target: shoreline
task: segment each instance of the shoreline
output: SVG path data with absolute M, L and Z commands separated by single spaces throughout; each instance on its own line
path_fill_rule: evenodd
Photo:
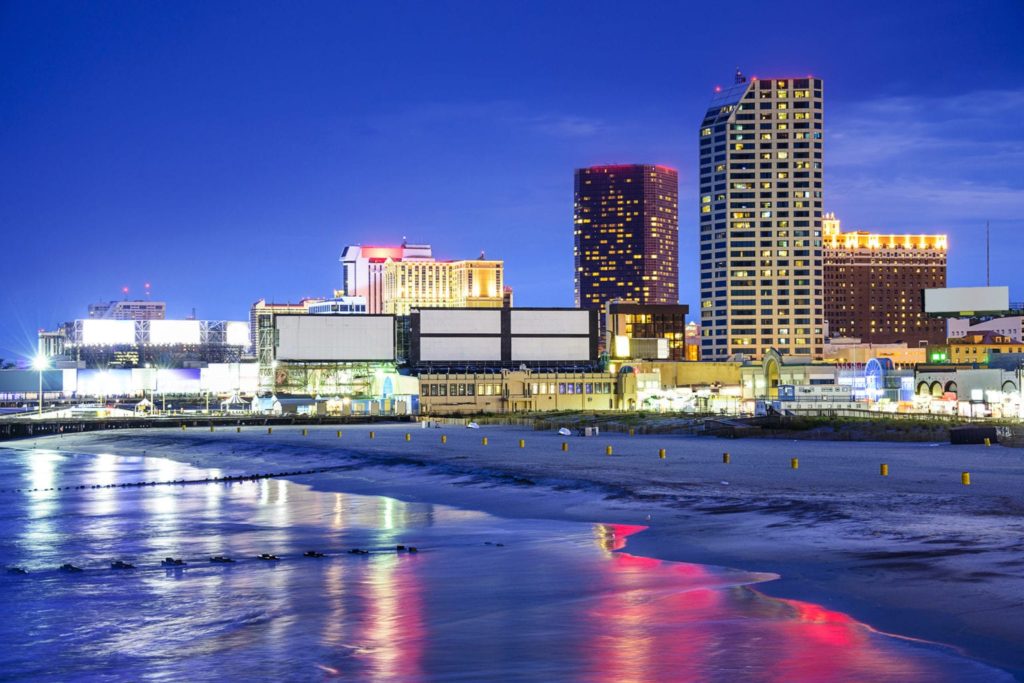
M 317 489 L 370 494 L 475 509 L 501 517 L 640 524 L 649 528 L 629 538 L 630 554 L 777 574 L 781 578 L 756 586 L 767 595 L 813 602 L 846 613 L 884 633 L 946 645 L 1024 678 L 1024 623 L 1021 616 L 1024 557 L 1024 468 L 1020 451 L 946 445 L 785 442 L 778 439 L 730 441 L 672 435 L 572 437 L 514 427 L 423 430 L 402 424 L 347 426 L 341 440 L 327 427 L 302 436 L 299 428 L 276 428 L 272 437 L 253 429 L 215 433 L 125 430 L 48 437 L 3 444 L 12 449 L 42 448 L 164 457 L 238 474 L 253 473 L 273 464 L 290 471 L 346 460 L 352 469 L 286 477 Z M 865 465 L 888 459 L 895 475 L 882 481 L 876 470 L 865 476 Z M 952 480 L 966 466 L 977 474 L 971 488 Z M 799 454 L 801 470 L 787 469 L 790 454 Z M 732 450 L 732 464 L 720 462 L 724 449 Z M 656 456 L 660 446 L 669 450 L 665 461 Z M 613 446 L 615 457 L 604 455 L 605 444 Z M 518 449 L 519 438 L 527 439 L 528 448 Z

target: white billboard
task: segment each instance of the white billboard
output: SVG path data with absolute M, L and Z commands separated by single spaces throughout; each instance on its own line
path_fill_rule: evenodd
M 511 341 L 511 361 L 590 361 L 590 337 L 513 337 Z
M 590 329 L 591 313 L 587 310 L 574 309 L 552 310 L 513 310 L 511 312 L 511 335 L 520 335 L 568 334 L 589 335 Z
M 421 334 L 490 334 L 499 335 L 501 331 L 501 309 L 477 309 L 473 310 L 453 309 L 420 309 L 419 314 L 419 329 Z
M 242 346 L 247 347 L 250 345 L 249 324 L 245 322 L 232 321 L 227 323 L 226 330 L 226 344 L 233 346 Z
M 924 309 L 926 313 L 956 317 L 966 317 L 978 314 L 1005 312 L 1009 310 L 1009 288 L 1004 286 L 994 287 L 969 287 L 924 289 Z
M 176 345 L 181 344 L 196 345 L 201 342 L 201 326 L 199 320 L 152 320 L 149 324 L 149 343 L 153 345 Z
M 276 358 L 280 360 L 305 361 L 390 361 L 395 359 L 394 316 L 354 315 L 335 316 L 317 315 L 285 315 L 274 317 L 278 334 Z
M 425 362 L 438 361 L 501 361 L 501 338 L 496 336 L 484 336 L 480 337 L 420 337 L 420 360 Z
M 81 343 L 85 345 L 133 345 L 135 341 L 135 322 L 131 320 L 82 320 L 82 336 Z

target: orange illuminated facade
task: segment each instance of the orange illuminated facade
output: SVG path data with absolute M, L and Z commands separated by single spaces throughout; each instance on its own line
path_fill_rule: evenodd
M 485 259 L 484 253 L 474 260 L 440 261 L 435 259 L 430 245 L 404 243 L 400 246 L 373 246 L 353 245 L 346 247 L 341 256 L 346 295 L 366 297 L 367 313 L 405 315 L 415 308 L 499 308 L 512 301 L 511 289 L 505 290 L 502 260 Z
M 842 232 L 835 214 L 827 214 L 823 221 L 825 300 L 825 315 L 831 337 L 856 337 L 866 343 L 881 344 L 904 342 L 911 346 L 941 344 L 945 339 L 945 321 L 928 318 L 923 311 L 923 289 L 946 287 L 948 239 L 945 234 L 881 234 L 862 231 Z

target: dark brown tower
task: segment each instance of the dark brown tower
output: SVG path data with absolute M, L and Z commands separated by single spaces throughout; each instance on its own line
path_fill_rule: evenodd
M 577 169 L 575 174 L 574 233 L 574 278 L 576 307 L 602 309 L 607 301 L 617 299 L 643 304 L 678 304 L 678 174 L 676 170 L 660 165 L 604 165 Z

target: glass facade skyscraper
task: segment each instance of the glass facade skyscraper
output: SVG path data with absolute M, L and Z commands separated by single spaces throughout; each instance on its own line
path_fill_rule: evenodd
M 719 361 L 737 353 L 759 358 L 771 347 L 784 355 L 821 357 L 823 341 L 822 193 L 823 155 L 823 82 L 816 78 L 747 79 L 738 73 L 735 85 L 717 91 L 700 127 L 700 297 L 702 358 Z

